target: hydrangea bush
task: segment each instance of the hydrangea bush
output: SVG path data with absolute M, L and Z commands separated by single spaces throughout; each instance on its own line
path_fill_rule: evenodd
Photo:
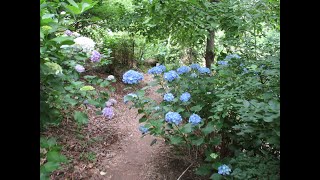
M 149 134 L 162 137 L 169 143 L 177 147 L 192 150 L 193 157 L 202 157 L 203 163 L 195 172 L 200 175 L 211 175 L 211 179 L 225 178 L 226 179 L 234 177 L 239 171 L 238 164 L 232 163 L 231 159 L 236 157 L 240 153 L 249 151 L 264 157 L 271 157 L 272 161 L 279 161 L 280 155 L 280 107 L 279 71 L 280 65 L 278 57 L 272 57 L 259 61 L 244 60 L 244 58 L 237 55 L 229 55 L 224 59 L 225 63 L 218 63 L 210 69 L 193 63 L 190 67 L 183 66 L 175 70 L 159 73 L 152 73 L 155 80 L 145 87 L 135 92 L 135 97 L 125 97 L 125 101 L 132 101 L 131 107 L 135 107 L 142 116 L 139 121 L 148 129 Z M 164 98 L 160 104 L 154 100 L 144 96 L 145 90 L 152 86 L 159 86 L 158 92 Z M 278 176 L 279 171 L 275 171 L 273 175 Z

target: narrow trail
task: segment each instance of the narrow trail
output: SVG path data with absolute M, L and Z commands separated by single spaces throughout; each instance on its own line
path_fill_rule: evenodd
M 169 147 L 165 145 L 162 139 L 157 138 L 157 143 L 152 146 L 149 144 L 156 138 L 149 135 L 142 137 L 142 133 L 138 130 L 139 124 L 138 120 L 139 118 L 136 108 L 129 109 L 129 104 L 124 104 L 122 95 L 116 94 L 115 97 L 118 103 L 115 107 L 116 118 L 114 119 L 116 127 L 119 131 L 121 133 L 125 134 L 123 139 L 114 144 L 109 149 L 114 152 L 115 156 L 110 158 L 106 158 L 101 162 L 105 165 L 106 171 L 105 179 L 116 180 L 134 180 L 169 179 L 170 174 L 163 174 L 158 170 L 168 167 L 168 162 L 164 160 L 169 151 Z M 161 97 L 155 92 L 156 88 L 148 89 L 146 94 L 147 96 L 160 102 Z M 145 74 L 144 79 L 142 83 L 146 83 L 152 81 L 152 76 Z

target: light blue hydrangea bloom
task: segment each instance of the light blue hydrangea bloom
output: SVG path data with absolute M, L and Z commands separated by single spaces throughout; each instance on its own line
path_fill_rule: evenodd
M 146 134 L 147 133 L 149 129 L 141 125 L 140 127 L 139 125 L 139 130 L 142 134 Z
M 217 61 L 217 64 L 226 66 L 227 64 L 228 66 L 228 62 L 226 61 Z
M 161 67 L 157 66 L 153 67 L 152 68 L 148 70 L 148 74 L 160 74 L 164 71 L 163 70 Z
M 225 59 L 229 60 L 230 59 L 234 58 L 238 59 L 242 58 L 238 55 L 236 54 L 229 54 L 231 55 L 227 55 Z
M 131 70 L 127 71 L 127 72 L 123 74 L 123 78 L 122 81 L 127 84 L 138 84 L 142 79 L 143 81 L 143 74 L 133 70 Z
M 184 93 L 180 96 L 180 100 L 183 102 L 187 102 L 191 97 L 190 93 L 186 92 Z
M 200 65 L 196 63 L 192 64 L 189 66 L 193 69 L 194 69 L 198 70 L 200 67 Z
M 231 169 L 226 165 L 224 164 L 218 167 L 218 174 L 225 175 L 229 175 L 231 171 Z
M 246 73 L 248 73 L 249 72 L 247 68 L 243 68 L 243 72 Z
M 182 74 L 189 72 L 191 69 L 190 67 L 186 66 L 182 66 L 178 68 L 177 71 L 177 72 L 179 75 Z
M 171 93 L 166 93 L 168 94 L 165 94 L 163 99 L 168 102 L 173 101 L 174 97 L 175 96 Z
M 179 125 L 182 120 L 182 118 L 180 114 L 176 112 L 168 112 L 167 114 L 166 112 L 165 118 L 166 122 L 171 123 L 175 123 L 173 124 Z
M 171 71 L 164 73 L 164 78 L 165 80 L 170 82 L 179 77 L 179 75 L 175 72 L 177 71 L 172 70 Z
M 205 73 L 210 74 L 211 73 L 210 69 L 206 67 L 200 67 L 198 70 L 200 74 L 207 74 Z
M 189 118 L 189 123 L 193 124 L 191 125 L 196 125 L 200 123 L 202 119 L 201 118 L 200 116 L 196 114 L 192 114 Z

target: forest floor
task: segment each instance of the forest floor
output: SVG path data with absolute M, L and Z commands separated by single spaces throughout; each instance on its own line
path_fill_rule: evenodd
M 61 169 L 56 171 L 51 175 L 51 179 L 76 180 L 84 179 L 105 180 L 177 180 L 182 173 L 181 180 L 200 180 L 201 178 L 195 175 L 193 171 L 196 167 L 196 163 L 193 164 L 183 156 L 178 156 L 170 145 L 166 144 L 163 139 L 147 135 L 143 137 L 139 129 L 139 117 L 136 108 L 129 109 L 130 103 L 125 104 L 122 98 L 133 90 L 125 90 L 125 86 L 118 78 L 117 82 L 112 84 L 117 90 L 111 94 L 111 98 L 117 99 L 117 103 L 114 107 L 115 117 L 109 121 L 101 115 L 96 115 L 94 107 L 88 107 L 89 115 L 89 125 L 79 131 L 81 132 L 76 131 L 76 124 L 70 120 L 64 120 L 58 128 L 50 128 L 46 133 L 47 136 L 57 137 L 57 141 L 62 147 L 62 153 L 68 157 L 69 163 L 63 165 Z M 156 86 L 147 90 L 146 95 L 160 102 L 162 98 L 155 91 Z M 141 87 L 153 80 L 151 75 L 145 74 Z M 151 146 L 150 143 L 157 138 L 157 142 Z M 190 165 L 190 167 L 183 175 L 183 173 Z

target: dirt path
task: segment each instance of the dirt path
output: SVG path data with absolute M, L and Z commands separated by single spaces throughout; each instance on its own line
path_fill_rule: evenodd
M 61 123 L 59 128 L 53 128 L 46 132 L 47 136 L 57 137 L 59 143 L 64 147 L 62 151 L 71 161 L 59 170 L 52 174 L 51 179 L 67 180 L 68 179 L 85 180 L 89 179 L 96 180 L 176 180 L 181 174 L 191 163 L 178 157 L 173 153 L 176 152 L 170 145 L 165 144 L 161 138 L 157 138 L 157 142 L 152 146 L 149 144 L 156 138 L 150 135 L 143 136 L 138 128 L 139 124 L 136 108 L 129 109 L 129 104 L 124 104 L 123 99 L 124 95 L 132 92 L 129 90 L 125 90 L 125 85 L 118 81 L 115 85 L 117 91 L 110 96 L 119 102 L 114 106 L 115 116 L 112 120 L 108 120 L 102 116 L 95 114 L 95 108 L 88 108 L 89 120 L 88 126 L 83 128 L 80 133 L 75 131 L 76 127 L 72 121 L 68 120 Z M 146 90 L 146 95 L 158 102 L 162 100 L 161 96 L 155 92 L 156 87 Z M 193 166 L 182 176 L 181 180 L 196 180 L 201 178 L 195 177 L 192 172 Z M 142 85 L 153 80 L 151 75 L 145 74 Z M 88 157 L 90 153 L 95 154 L 93 159 Z
M 114 120 L 116 123 L 116 127 L 118 131 L 124 134 L 124 138 L 111 146 L 110 149 L 115 152 L 115 156 L 111 158 L 107 158 L 103 160 L 103 164 L 105 164 L 106 172 L 105 179 L 116 180 L 140 180 L 163 179 L 169 179 L 170 174 L 163 174 L 158 171 L 162 168 L 168 167 L 168 162 L 164 161 L 169 151 L 169 147 L 165 145 L 162 139 L 157 138 L 157 143 L 152 146 L 149 144 L 156 138 L 152 136 L 147 135 L 142 138 L 141 132 L 138 130 L 139 124 L 136 109 L 128 109 L 129 105 L 123 103 L 123 96 L 116 95 L 115 98 L 119 102 L 115 107 L 116 116 Z M 159 101 L 162 98 L 155 92 L 155 88 L 148 90 L 146 94 L 150 97 Z M 142 83 L 146 83 L 152 80 L 151 75 L 144 75 L 144 79 Z

